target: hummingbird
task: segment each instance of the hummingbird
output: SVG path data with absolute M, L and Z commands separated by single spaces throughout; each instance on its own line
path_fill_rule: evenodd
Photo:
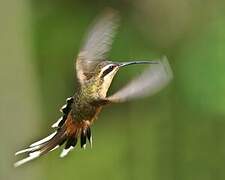
M 75 71 L 77 82 L 76 91 L 73 96 L 67 98 L 66 103 L 60 110 L 63 115 L 51 126 L 55 131 L 43 139 L 31 144 L 28 148 L 22 150 L 15 153 L 15 155 L 24 154 L 28 155 L 23 159 L 18 161 L 13 165 L 17 167 L 37 158 L 64 145 L 64 148 L 59 157 L 65 157 L 70 151 L 74 149 L 79 139 L 81 148 L 86 148 L 87 140 L 92 148 L 92 137 L 91 126 L 98 116 L 103 107 L 110 104 L 128 101 L 142 97 L 153 95 L 169 84 L 173 77 L 172 71 L 168 61 L 165 56 L 156 60 L 130 61 L 125 62 L 119 61 L 112 61 L 107 58 L 107 54 L 111 48 L 112 42 L 118 27 L 119 21 L 119 15 L 117 11 L 112 9 L 107 9 L 100 15 L 96 19 L 89 29 L 83 42 L 83 45 L 78 54 L 75 61 Z M 146 70 L 122 88 L 112 95 L 106 95 L 113 79 L 119 70 L 120 69 L 132 65 L 137 65 L 140 64 L 151 64 Z

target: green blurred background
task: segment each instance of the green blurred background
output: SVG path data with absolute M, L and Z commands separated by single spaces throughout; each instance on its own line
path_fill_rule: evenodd
M 0 36 L 0 77 L 1 81 L 0 94 L 0 114 L 1 118 L 0 135 L 0 180 L 36 180 L 81 179 L 134 180 L 141 179 L 164 180 L 220 180 L 225 179 L 225 16 L 225 4 L 223 0 L 113 0 L 109 1 L 103 0 L 66 0 L 62 1 L 58 0 L 27 0 L 13 1 L 2 0 L 0 4 L 0 17 L 1 21 Z M 79 49 L 82 38 L 90 23 L 104 8 L 110 6 L 120 11 L 122 22 L 110 55 L 110 59 L 151 59 L 158 58 L 163 54 L 167 55 L 172 66 L 175 78 L 169 86 L 155 96 L 109 107 L 103 111 L 93 127 L 94 145 L 92 149 L 88 148 L 84 151 L 78 147 L 64 159 L 59 158 L 59 151 L 53 152 L 20 168 L 14 169 L 12 165 L 18 158 L 13 156 L 14 152 L 48 134 L 51 130 L 50 126 L 60 115 L 58 110 L 64 103 L 66 98 L 72 95 L 75 90 L 73 62 Z M 121 70 L 116 78 L 110 91 L 113 92 L 143 70 L 143 66 Z

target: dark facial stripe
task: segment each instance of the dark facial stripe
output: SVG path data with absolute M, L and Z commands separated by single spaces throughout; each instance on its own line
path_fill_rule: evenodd
M 102 73 L 101 78 L 105 77 L 105 76 L 111 72 L 116 66 L 112 65 L 110 66 Z

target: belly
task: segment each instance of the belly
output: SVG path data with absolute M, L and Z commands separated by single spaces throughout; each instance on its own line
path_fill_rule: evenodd
M 97 117 L 100 112 L 102 108 L 100 107 L 93 106 L 89 104 L 84 104 L 86 105 L 77 105 L 72 109 L 72 113 L 74 121 L 88 121 L 92 124 L 95 119 L 97 119 Z

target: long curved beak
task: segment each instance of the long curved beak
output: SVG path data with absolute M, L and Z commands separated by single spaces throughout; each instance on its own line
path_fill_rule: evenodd
M 156 61 L 132 61 L 128 62 L 120 62 L 118 63 L 120 68 L 121 67 L 122 67 L 134 64 L 157 64 L 160 62 Z

